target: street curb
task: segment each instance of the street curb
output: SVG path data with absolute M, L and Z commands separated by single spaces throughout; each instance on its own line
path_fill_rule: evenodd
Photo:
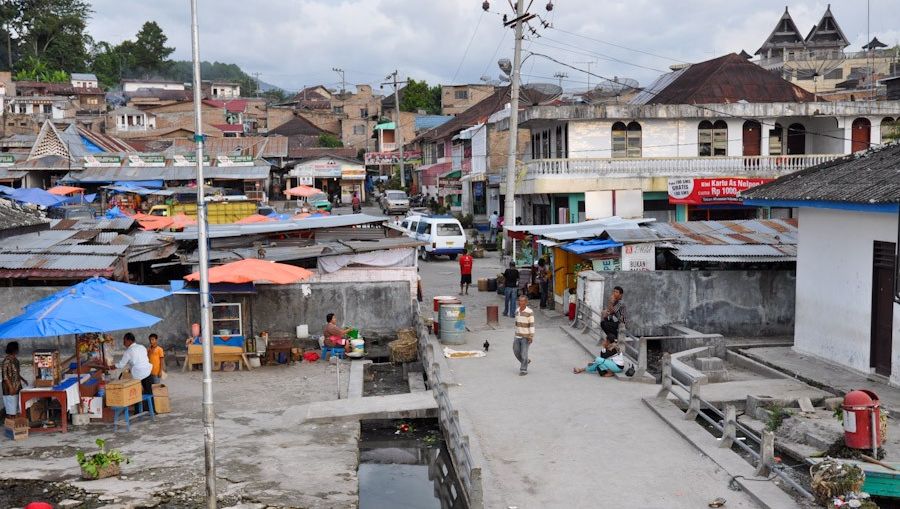
M 772 481 L 766 481 L 766 477 L 756 477 L 755 468 L 730 449 L 719 448 L 717 439 L 693 421 L 684 420 L 683 413 L 670 400 L 653 398 L 641 398 L 645 405 L 664 421 L 677 433 L 690 444 L 715 463 L 730 476 L 737 485 L 764 509 L 782 509 L 797 506 L 797 501 Z

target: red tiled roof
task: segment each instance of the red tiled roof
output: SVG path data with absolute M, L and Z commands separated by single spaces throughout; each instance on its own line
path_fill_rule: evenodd
M 755 64 L 734 53 L 692 65 L 685 69 L 670 83 L 648 100 L 645 104 L 713 104 L 734 103 L 742 100 L 751 103 L 798 102 L 815 102 L 815 95 L 783 79 L 778 75 Z
M 210 124 L 216 128 L 223 132 L 236 133 L 242 133 L 244 130 L 243 125 L 239 124 Z
M 301 116 L 296 116 L 285 123 L 269 131 L 269 134 L 276 134 L 286 136 L 295 136 L 299 135 L 314 136 L 318 136 L 327 132 L 314 124 L 307 119 Z
M 331 148 L 323 147 L 290 147 L 288 153 L 288 157 L 292 159 L 308 159 L 322 157 L 336 157 L 354 160 L 357 159 L 358 150 L 356 148 L 348 147 Z
M 245 112 L 247 108 L 248 101 L 244 99 L 227 100 L 229 101 L 222 100 L 206 99 L 202 103 L 218 108 L 223 108 L 230 112 L 238 113 Z
M 457 133 L 462 130 L 486 121 L 489 116 L 502 109 L 509 100 L 509 86 L 504 87 L 497 87 L 494 93 L 459 114 L 449 121 L 423 133 L 420 138 L 427 141 L 435 141 Z

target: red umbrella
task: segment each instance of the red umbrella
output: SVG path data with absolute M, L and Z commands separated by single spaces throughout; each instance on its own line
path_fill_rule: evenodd
M 263 260 L 251 258 L 215 267 L 209 269 L 209 283 L 249 283 L 258 282 L 276 284 L 292 284 L 307 279 L 313 275 L 312 271 L 300 267 Z M 188 281 L 199 281 L 199 272 L 195 272 L 183 278 Z
M 304 185 L 300 185 L 284 191 L 287 196 L 309 197 L 323 193 L 322 191 L 316 188 Z

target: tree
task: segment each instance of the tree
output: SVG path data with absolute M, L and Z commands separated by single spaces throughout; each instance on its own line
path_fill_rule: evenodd
M 13 13 L 14 18 L 9 22 L 10 30 L 16 33 L 18 50 L 21 59 L 33 57 L 43 61 L 50 69 L 65 69 L 69 71 L 80 71 L 87 68 L 88 50 L 92 40 L 85 30 L 91 11 L 87 2 L 83 0 L 18 0 L 19 9 Z M 14 67 L 20 69 L 18 62 L 14 62 Z
M 113 46 L 108 43 L 101 41 L 93 46 L 91 50 L 91 70 L 97 76 L 100 86 L 104 88 L 110 88 L 116 86 L 122 78 L 125 67 L 124 57 L 120 52 L 118 46 Z
M 441 109 L 440 96 L 441 98 L 441 87 L 438 85 L 430 87 L 426 81 L 417 81 L 408 77 L 407 84 L 400 92 L 400 111 L 415 112 L 422 110 L 429 114 L 439 114 Z
M 17 81 L 36 81 L 56 83 L 64 83 L 69 81 L 69 74 L 64 71 L 56 69 L 51 69 L 45 61 L 33 56 L 30 56 L 19 62 L 19 69 L 14 76 Z
M 132 64 L 140 71 L 146 73 L 161 73 L 167 69 L 170 63 L 168 57 L 174 52 L 175 48 L 165 46 L 168 39 L 156 22 L 150 21 L 145 23 L 137 34 L 134 43 L 127 41 L 128 45 L 124 47 L 130 55 Z
M 336 148 L 343 147 L 343 143 L 333 134 L 324 133 L 319 136 L 319 147 Z

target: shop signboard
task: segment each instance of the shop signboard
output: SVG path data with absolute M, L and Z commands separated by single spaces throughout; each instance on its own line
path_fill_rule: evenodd
M 11 154 L 0 154 L 0 167 L 12 166 L 15 162 L 15 157 Z
M 674 204 L 699 205 L 739 205 L 743 202 L 737 197 L 740 192 L 773 180 L 766 178 L 727 178 L 669 178 L 668 185 L 669 203 Z
M 596 259 L 592 260 L 592 266 L 593 270 L 599 272 L 614 271 L 618 271 L 621 267 L 621 263 L 619 258 L 605 258 L 603 259 Z
M 161 155 L 154 155 L 128 155 L 128 164 L 132 167 L 161 167 L 165 166 L 166 162 L 165 156 Z
M 356 165 L 343 165 L 341 168 L 341 178 L 344 180 L 365 180 L 366 172 L 364 167 Z
M 384 151 L 382 152 L 366 152 L 364 158 L 365 165 L 388 165 L 399 164 L 399 151 Z M 403 157 L 405 164 L 421 164 L 422 155 L 421 151 L 404 151 Z
M 196 154 L 187 154 L 185 155 L 177 155 L 173 156 L 173 166 L 193 166 L 197 164 Z M 203 162 L 207 164 L 209 163 L 210 159 L 208 155 L 203 155 Z
M 216 157 L 216 166 L 223 167 L 250 166 L 254 165 L 253 157 L 249 155 L 239 155 L 229 156 L 221 155 Z
M 642 243 L 640 244 L 630 244 L 622 247 L 622 257 L 621 270 L 626 271 L 655 271 L 655 245 L 652 243 Z
M 83 157 L 84 167 L 112 167 L 121 166 L 122 160 L 119 156 L 113 155 L 87 155 Z

